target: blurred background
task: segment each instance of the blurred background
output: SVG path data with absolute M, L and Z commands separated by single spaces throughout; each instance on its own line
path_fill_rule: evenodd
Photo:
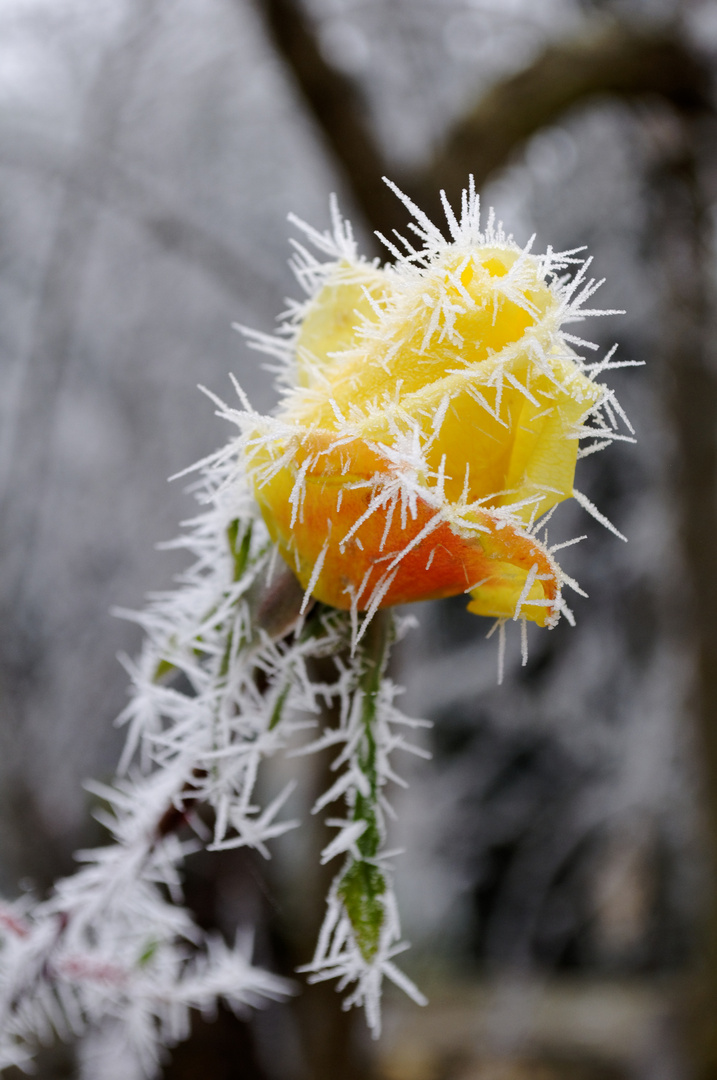
M 103 839 L 91 822 L 83 778 L 110 776 L 122 741 L 112 722 L 126 700 L 126 678 L 115 656 L 140 648 L 139 630 L 109 615 L 111 606 L 140 607 L 147 591 L 170 587 L 180 556 L 154 550 L 194 511 L 191 495 L 166 479 L 228 438 L 197 382 L 228 398 L 232 370 L 261 411 L 275 402 L 270 378 L 231 327 L 234 320 L 267 331 L 296 287 L 286 266 L 289 211 L 324 229 L 333 190 L 370 255 L 380 252 L 372 231 L 405 227 L 407 213 L 379 180 L 386 173 L 437 219 L 439 187 L 455 202 L 469 174 L 520 244 L 536 233 L 536 250 L 587 245 L 603 285 L 598 301 L 628 314 L 593 321 L 586 336 L 645 368 L 615 372 L 611 380 L 639 438 L 579 464 L 577 484 L 630 539 L 625 545 L 570 503 L 553 518 L 551 541 L 589 533 L 562 561 L 591 597 L 574 599 L 577 626 L 530 634 L 530 663 L 521 669 L 517 639 L 510 642 L 506 682 L 496 687 L 496 641 L 483 641 L 489 624 L 464 612 L 464 598 L 414 609 L 418 622 L 396 658 L 405 711 L 431 719 L 431 763 L 405 764 L 411 789 L 398 795 L 399 894 L 411 950 L 404 965 L 432 999 L 424 1011 L 390 994 L 383 1042 L 368 1046 L 361 1017 L 342 1017 L 333 989 L 309 988 L 299 1002 L 240 1023 L 223 1013 L 213 1025 L 198 1019 L 191 1039 L 168 1060 L 164 1077 L 251 1080 L 466 1080 L 717 1077 L 717 357 L 715 351 L 717 180 L 717 2 L 690 0 L 0 0 L 0 892 L 44 894 L 58 875 L 72 872 L 72 851 Z M 245 855 L 198 857 L 187 868 L 187 892 L 199 919 L 232 935 L 238 924 L 257 922 L 257 954 L 278 971 L 309 960 L 322 887 L 291 835 L 267 868 Z M 95 1040 L 42 1052 L 38 1076 L 109 1079 Z

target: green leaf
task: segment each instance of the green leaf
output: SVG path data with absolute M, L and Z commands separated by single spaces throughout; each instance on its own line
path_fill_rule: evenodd
M 249 521 L 243 531 L 239 542 L 239 532 L 241 523 L 239 519 L 234 519 L 227 528 L 227 536 L 229 547 L 234 559 L 234 567 L 233 578 L 235 582 L 239 581 L 245 572 L 248 561 L 252 535 L 252 522 Z
M 157 665 L 154 672 L 152 681 L 156 683 L 160 681 L 165 676 L 175 671 L 176 669 L 175 665 L 165 659 L 161 659 Z
M 338 895 L 342 901 L 352 926 L 357 944 L 365 960 L 369 963 L 376 954 L 380 940 L 380 935 L 385 916 L 385 910 L 382 898 L 386 890 L 385 880 L 380 870 L 372 864 L 362 861 L 355 861 L 348 868 L 339 882 Z
M 153 958 L 159 947 L 159 942 L 155 939 L 150 939 L 147 943 L 140 956 L 138 962 L 138 966 L 141 968 L 147 966 Z
M 380 846 L 382 838 L 373 803 L 375 798 L 374 793 L 368 798 L 357 792 L 353 815 L 353 821 L 366 821 L 366 828 L 357 840 L 357 846 L 362 856 L 369 858 L 375 857 Z
M 274 705 L 271 715 L 269 725 L 269 732 L 277 726 L 281 719 L 284 705 L 288 696 L 292 684 L 288 681 L 279 694 Z

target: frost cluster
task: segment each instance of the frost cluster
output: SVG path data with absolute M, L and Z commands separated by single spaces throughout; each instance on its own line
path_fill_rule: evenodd
M 182 862 L 200 846 L 216 851 L 249 846 L 268 856 L 271 840 L 300 824 L 284 815 L 292 783 L 262 806 L 257 787 L 262 762 L 277 755 L 334 750 L 331 784 L 314 806 L 337 831 L 321 861 L 340 860 L 314 956 L 303 966 L 310 982 L 336 978 L 346 1006 L 361 1005 L 374 1035 L 380 1032 L 382 983 L 388 977 L 420 1004 L 425 999 L 395 964 L 402 942 L 388 842 L 389 787 L 402 782 L 393 765 L 394 750 L 421 753 L 409 736 L 421 723 L 401 714 L 387 669 L 390 648 L 405 625 L 390 609 L 397 602 L 460 591 L 472 594 L 471 610 L 496 616 L 501 638 L 507 617 L 551 626 L 566 608 L 560 588 L 576 585 L 553 561 L 556 549 L 537 537 L 557 502 L 572 495 L 608 528 L 612 525 L 571 485 L 578 439 L 589 439 L 588 453 L 626 435 L 617 429 L 626 421 L 611 391 L 595 381 L 614 361 L 587 363 L 574 351 L 586 343 L 560 329 L 593 313 L 584 306 L 597 287 L 574 252 L 529 257 L 491 221 L 481 233 L 476 193 L 468 190 L 459 221 L 446 205 L 450 242 L 410 203 L 421 247 L 389 245 L 397 264 L 385 269 L 358 259 L 349 227 L 334 208 L 334 230 L 324 235 L 302 226 L 320 257 L 299 246 L 294 269 L 309 299 L 292 307 L 275 335 L 250 334 L 252 344 L 277 359 L 284 402 L 274 418 L 255 414 L 238 385 L 239 408 L 216 401 L 219 414 L 239 430 L 226 446 L 193 468 L 200 511 L 171 546 L 187 550 L 191 563 L 171 592 L 151 596 L 144 613 L 123 613 L 142 625 L 146 642 L 137 661 L 125 661 L 132 683 L 131 700 L 120 718 L 128 737 L 114 783 L 92 786 L 113 843 L 79 855 L 82 866 L 40 904 L 26 898 L 0 907 L 0 1066 L 28 1066 L 39 1040 L 103 1031 L 106 1045 L 122 1045 L 127 1076 L 154 1077 L 164 1048 L 187 1035 L 189 1009 L 211 1011 L 219 1000 L 238 1010 L 286 997 L 296 986 L 252 965 L 250 932 L 231 945 L 201 931 L 182 901 Z M 517 481 L 480 494 L 484 437 L 525 461 Z M 454 584 L 451 560 L 471 560 L 495 574 Z M 466 451 L 459 437 L 466 408 L 480 418 L 478 442 Z M 495 346 L 484 348 L 466 335 L 475 324 Z M 356 326 L 344 319 L 347 302 L 362 314 Z M 461 469 L 449 456 L 458 446 Z M 428 390 L 419 377 L 432 371 Z
M 127 742 L 113 785 L 90 785 L 103 806 L 97 815 L 113 836 L 113 844 L 78 854 L 82 866 L 41 904 L 26 898 L 0 906 L 0 1067 L 30 1065 L 35 1047 L 55 1035 L 71 1038 L 95 1027 L 122 1044 L 127 1076 L 154 1077 L 164 1048 L 187 1036 L 189 1009 L 211 1011 L 220 999 L 238 1011 L 288 996 L 296 986 L 251 964 L 251 933 L 246 933 L 232 946 L 201 931 L 182 902 L 182 861 L 201 845 L 213 850 L 251 846 L 267 856 L 269 841 L 300 824 L 281 815 L 293 785 L 289 784 L 266 806 L 259 806 L 255 791 L 260 762 L 295 745 L 297 735 L 320 724 L 328 706 L 339 705 L 339 728 L 321 732 L 301 753 L 335 745 L 337 779 L 315 810 L 342 798 L 348 809 L 322 859 L 342 858 L 344 863 L 329 897 L 325 928 L 311 967 L 313 979 L 340 975 L 344 983 L 357 982 L 356 999 L 365 1003 L 372 1027 L 379 1031 L 381 980 L 385 974 L 423 1000 L 390 959 L 402 946 L 385 837 L 386 785 L 397 778 L 389 761 L 393 749 L 411 749 L 402 732 L 412 725 L 394 706 L 396 689 L 384 673 L 395 624 L 390 614 L 375 622 L 384 634 L 374 655 L 360 649 L 350 652 L 351 617 L 317 604 L 301 615 L 302 594 L 278 558 L 244 478 L 241 447 L 236 442 L 201 464 L 196 493 L 203 508 L 178 541 L 194 558 L 175 591 L 153 596 L 142 614 L 122 613 L 141 622 L 147 637 L 137 662 L 125 661 L 132 680 L 132 698 L 119 720 L 128 726 Z M 334 679 L 317 682 L 311 662 L 334 656 Z M 211 835 L 196 810 L 211 808 Z M 370 882 L 368 902 L 362 890 L 364 876 Z

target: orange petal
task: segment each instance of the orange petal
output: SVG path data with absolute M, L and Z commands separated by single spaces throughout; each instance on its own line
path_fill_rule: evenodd
M 471 592 L 470 611 L 496 617 L 512 617 L 520 599 L 522 616 L 543 625 L 552 621 L 553 605 L 559 591 L 556 568 L 545 549 L 516 522 L 479 508 L 454 508 L 434 503 L 417 492 L 413 500 L 402 494 L 395 468 L 359 438 L 339 445 L 334 434 L 318 430 L 299 439 L 291 461 L 263 484 L 256 483 L 256 495 L 272 537 L 305 589 L 311 585 L 312 596 L 337 608 L 366 610 L 380 596 L 380 607 Z M 296 482 L 304 469 L 303 483 Z M 533 581 L 526 591 L 528 575 Z

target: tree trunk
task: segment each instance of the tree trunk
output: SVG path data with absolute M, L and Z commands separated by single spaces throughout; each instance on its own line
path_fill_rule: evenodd
M 678 585 L 672 598 L 679 632 L 689 644 L 693 666 L 691 712 L 694 721 L 704 867 L 693 985 L 684 1002 L 684 1025 L 688 1052 L 699 1080 L 717 1080 L 717 635 L 714 616 L 717 611 L 717 351 L 715 347 L 715 299 L 710 270 L 708 199 L 705 194 L 701 148 L 716 136 L 713 118 L 697 120 L 675 113 L 665 113 L 661 127 L 661 159 L 654 176 L 658 254 L 663 281 L 662 344 L 667 409 L 671 415 L 677 442 L 673 494 L 678 513 L 684 581 L 680 580 L 679 560 L 666 570 L 666 577 L 677 568 Z

